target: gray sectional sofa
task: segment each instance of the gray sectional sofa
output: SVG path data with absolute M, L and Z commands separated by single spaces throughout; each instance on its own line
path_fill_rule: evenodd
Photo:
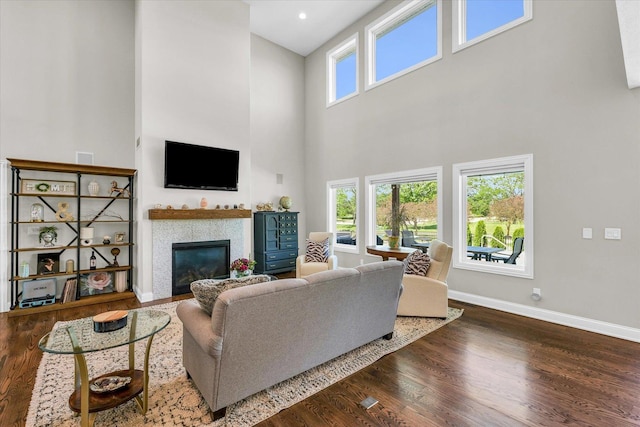
M 403 263 L 396 261 L 385 261 L 313 274 L 303 279 L 284 279 L 227 290 L 217 298 L 211 317 L 192 299 L 178 304 L 177 313 L 183 324 L 183 365 L 214 413 L 214 418 L 222 417 L 227 406 L 253 394 L 381 337 L 392 338 L 398 303 L 402 287 Z

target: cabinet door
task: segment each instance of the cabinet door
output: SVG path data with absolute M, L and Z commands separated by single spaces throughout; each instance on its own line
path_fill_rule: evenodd
M 273 215 L 267 214 L 265 218 L 264 217 L 265 223 L 265 250 L 270 251 L 279 249 L 278 241 L 279 235 L 279 224 L 278 215 Z

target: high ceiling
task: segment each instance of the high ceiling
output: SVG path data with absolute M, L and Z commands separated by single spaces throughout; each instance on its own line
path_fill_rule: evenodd
M 301 55 L 305 57 L 338 33 L 385 1 L 383 0 L 242 0 L 250 6 L 250 26 L 251 32 Z M 300 12 L 306 13 L 306 19 L 299 19 Z
M 250 6 L 250 26 L 251 32 L 301 55 L 305 57 L 338 33 L 381 4 L 385 0 L 242 0 Z M 617 9 L 629 88 L 640 87 L 640 0 L 616 0 Z M 306 13 L 306 19 L 299 19 L 300 12 Z

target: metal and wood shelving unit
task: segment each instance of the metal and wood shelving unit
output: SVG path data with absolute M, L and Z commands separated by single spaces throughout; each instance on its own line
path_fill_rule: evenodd
M 9 159 L 12 171 L 11 192 L 10 248 L 11 256 L 10 270 L 11 306 L 9 317 L 49 311 L 76 306 L 136 297 L 132 290 L 132 280 L 134 233 L 134 177 L 137 170 L 99 166 L 48 162 L 18 159 Z M 75 300 L 63 304 L 57 303 L 25 308 L 19 308 L 24 281 L 54 278 L 75 278 L 78 283 Z M 126 276 L 126 291 L 82 296 L 80 290 L 80 278 L 95 272 L 115 273 L 124 272 Z M 37 246 L 38 236 L 29 235 L 33 227 L 54 226 L 60 229 L 57 238 L 64 243 L 51 247 Z M 33 260 L 33 254 L 54 253 L 59 254 L 59 272 L 41 274 Z M 44 206 L 44 217 L 34 222 L 27 207 L 35 203 Z M 93 227 L 97 232 L 91 243 L 81 242 L 80 230 L 84 227 Z M 127 181 L 120 189 L 125 191 L 109 194 L 108 183 L 124 177 Z M 94 180 L 101 180 L 99 195 L 89 195 L 88 184 Z M 60 213 L 59 201 L 69 205 L 68 213 L 73 219 L 66 220 Z M 66 272 L 65 264 L 60 258 L 63 254 L 74 261 L 73 271 Z M 93 250 L 99 263 L 96 269 L 90 269 L 87 261 Z M 20 267 L 22 262 L 29 262 L 29 276 L 21 274 Z M 126 237 L 116 242 L 114 233 L 127 230 Z M 115 261 L 112 251 L 122 251 L 124 256 Z M 102 235 L 111 235 L 110 243 L 103 243 Z M 25 183 L 40 183 L 26 189 Z M 111 216 L 113 207 L 121 215 Z M 53 191 L 65 187 L 66 191 Z

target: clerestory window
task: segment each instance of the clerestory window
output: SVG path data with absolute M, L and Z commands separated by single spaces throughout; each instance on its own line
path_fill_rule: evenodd
M 365 28 L 366 46 L 366 70 L 365 89 L 367 90 L 438 60 L 442 58 L 441 47 L 441 0 L 411 0 L 403 3 Z
M 532 0 L 453 0 L 453 52 L 461 50 L 519 25 L 532 19 Z
M 327 53 L 326 61 L 327 89 L 327 107 L 350 98 L 358 94 L 358 34 L 355 34 Z

